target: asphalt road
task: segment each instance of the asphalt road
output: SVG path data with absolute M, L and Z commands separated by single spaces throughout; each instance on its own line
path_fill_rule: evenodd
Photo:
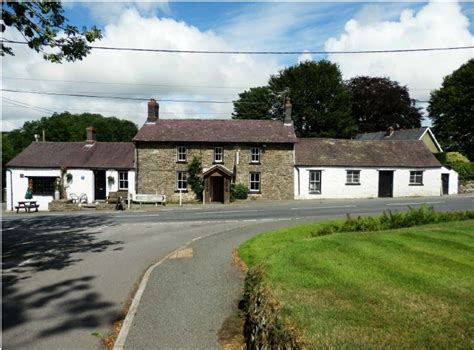
M 352 214 L 373 214 L 388 209 L 403 209 L 426 202 L 440 210 L 473 209 L 474 197 L 464 196 L 432 198 L 266 202 L 251 202 L 244 205 L 214 206 L 193 206 L 178 208 L 161 207 L 150 210 L 109 213 L 71 213 L 66 215 L 38 214 L 9 215 L 2 218 L 2 236 L 3 347 L 7 349 L 92 349 L 101 347 L 99 338 L 93 334 L 107 334 L 115 320 L 119 317 L 136 284 L 147 267 L 164 257 L 191 239 L 208 236 L 191 244 L 192 258 L 174 259 L 167 261 L 155 270 L 148 285 L 126 342 L 127 348 L 184 348 L 191 344 L 196 348 L 216 347 L 216 333 L 232 308 L 239 293 L 241 277 L 231 265 L 231 250 L 247 238 L 270 227 L 284 226 L 294 223 Z M 152 342 L 146 344 L 139 341 L 148 339 Z M 154 334 L 146 333 L 146 328 Z

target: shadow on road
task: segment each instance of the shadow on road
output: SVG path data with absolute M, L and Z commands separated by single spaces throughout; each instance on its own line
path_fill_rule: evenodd
M 103 300 L 101 296 L 92 290 L 92 282 L 95 278 L 93 271 L 87 272 L 82 277 L 66 279 L 32 289 L 19 288 L 19 283 L 35 274 L 50 270 L 61 270 L 83 260 L 78 253 L 88 252 L 99 253 L 111 249 L 115 251 L 123 249 L 123 241 L 100 240 L 100 233 L 103 226 L 115 225 L 110 218 L 103 216 L 74 216 L 70 217 L 47 217 L 24 220 L 3 222 L 2 289 L 3 296 L 2 305 L 3 330 L 9 330 L 31 321 L 30 312 L 46 307 L 50 318 L 57 318 L 58 322 L 45 324 L 38 336 L 46 337 L 75 328 L 95 328 L 104 324 L 112 324 L 117 317 L 116 313 L 111 311 L 112 304 Z

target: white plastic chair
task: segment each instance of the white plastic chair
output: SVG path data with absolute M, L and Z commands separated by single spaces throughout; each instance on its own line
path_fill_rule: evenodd
M 79 199 L 79 198 L 75 193 L 71 193 L 70 192 L 69 197 L 72 201 L 74 203 L 78 203 Z
M 79 203 L 87 203 L 88 201 L 87 199 L 87 195 L 84 193 L 82 193 L 79 198 Z

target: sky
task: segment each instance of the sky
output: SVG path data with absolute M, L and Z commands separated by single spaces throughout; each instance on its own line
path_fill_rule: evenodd
M 233 110 L 232 101 L 238 97 L 238 93 L 252 87 L 265 85 L 270 77 L 284 68 L 305 60 L 327 59 L 339 65 L 344 79 L 365 75 L 390 78 L 409 88 L 411 97 L 423 101 L 429 100 L 430 91 L 441 86 L 443 78 L 474 56 L 474 50 L 404 53 L 349 55 L 225 55 L 107 51 L 95 50 L 83 60 L 70 63 L 55 64 L 43 60 L 41 55 L 23 46 L 14 45 L 15 56 L 2 57 L 2 88 L 29 91 L 39 91 L 108 96 L 133 97 L 139 101 L 40 95 L 2 91 L 2 130 L 6 131 L 21 127 L 24 122 L 67 110 L 72 113 L 88 112 L 128 119 L 141 126 L 146 120 L 148 98 L 160 100 L 160 118 L 206 118 L 221 119 L 230 118 Z M 120 47 L 189 50 L 242 51 L 339 51 L 404 49 L 438 47 L 474 46 L 474 2 L 302 2 L 298 3 L 282 2 L 205 2 L 97 2 L 63 2 L 64 12 L 70 23 L 79 27 L 96 25 L 102 30 L 103 39 L 94 45 Z M 6 39 L 23 40 L 19 32 L 9 29 L 3 34 Z M 217 101 L 226 103 L 176 102 L 169 100 L 206 101 Z M 419 103 L 420 107 L 425 108 L 427 103 Z

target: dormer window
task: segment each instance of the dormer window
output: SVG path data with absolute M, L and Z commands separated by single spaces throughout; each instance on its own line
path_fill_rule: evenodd
M 223 148 L 221 147 L 215 147 L 214 150 L 214 162 L 217 163 L 223 163 Z
M 260 149 L 259 147 L 252 147 L 251 150 L 250 163 L 260 163 L 261 154 Z
M 178 146 L 177 149 L 177 162 L 187 162 L 187 148 L 183 146 Z

